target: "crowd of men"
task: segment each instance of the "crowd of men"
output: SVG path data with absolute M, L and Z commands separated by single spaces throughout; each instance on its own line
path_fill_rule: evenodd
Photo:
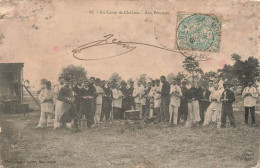
M 78 128 L 80 119 L 86 119 L 88 128 L 103 122 L 108 122 L 112 120 L 121 120 L 125 119 L 125 112 L 135 110 L 140 112 L 140 119 L 147 123 L 162 124 L 173 126 L 179 124 L 183 120 L 186 126 L 201 125 L 207 125 L 212 122 L 217 123 L 217 127 L 226 127 L 226 117 L 228 117 L 230 122 L 230 127 L 236 127 L 234 117 L 232 104 L 235 100 L 235 96 L 228 83 L 223 83 L 223 88 L 216 83 L 211 83 L 207 86 L 202 87 L 197 82 L 191 82 L 189 88 L 187 87 L 188 81 L 184 80 L 179 84 L 176 79 L 172 79 L 169 84 L 164 75 L 160 79 L 152 80 L 147 83 L 139 81 L 135 82 L 131 80 L 128 84 L 124 81 L 117 85 L 117 80 L 107 81 L 92 77 L 88 80 L 82 81 L 72 85 L 70 78 L 59 77 L 60 86 L 56 91 L 51 89 L 51 83 L 47 82 L 45 87 L 40 93 L 39 98 L 41 105 L 41 116 L 37 128 L 44 127 L 47 117 L 47 126 L 51 126 L 51 115 L 55 114 L 54 125 L 54 129 L 60 128 L 68 123 L 73 123 L 75 128 Z M 249 82 L 247 87 L 243 91 L 242 95 L 244 99 L 245 113 L 245 124 L 248 124 L 248 115 L 250 110 L 252 119 L 252 125 L 256 125 L 255 118 L 255 108 L 258 95 L 257 89 Z

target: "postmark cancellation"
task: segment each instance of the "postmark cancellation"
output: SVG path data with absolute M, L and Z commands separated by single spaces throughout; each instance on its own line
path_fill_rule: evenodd
M 221 34 L 221 18 L 215 15 L 211 14 L 201 14 L 197 13 L 193 14 L 183 13 L 179 12 L 177 17 L 176 42 L 176 47 L 180 50 L 196 51 L 211 52 L 219 52 L 220 48 Z

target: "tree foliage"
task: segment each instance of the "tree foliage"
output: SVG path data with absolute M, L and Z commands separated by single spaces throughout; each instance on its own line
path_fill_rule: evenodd
M 186 57 L 184 61 L 182 62 L 183 64 L 184 69 L 189 73 L 191 74 L 199 68 L 199 64 L 198 61 L 197 61 L 192 57 Z
M 219 77 L 218 73 L 213 71 L 209 71 L 209 72 L 204 73 L 201 77 L 199 81 L 199 84 L 203 87 L 209 86 L 208 85 L 210 81 L 217 82 L 219 81 Z
M 176 77 L 177 83 L 180 84 L 182 80 L 186 78 L 186 77 L 182 72 L 178 72 L 177 76 Z
M 259 78 L 259 60 L 253 57 L 249 57 L 247 60 L 243 61 L 242 61 L 241 65 L 235 63 L 234 67 L 234 71 L 236 74 L 236 76 L 241 85 L 245 85 L 250 81 L 254 83 L 257 81 L 255 80 Z
M 232 84 L 236 86 L 244 86 L 250 81 L 254 83 L 257 81 L 255 80 L 259 80 L 259 62 L 257 58 L 251 57 L 250 57 L 246 60 L 241 60 L 241 56 L 237 54 L 233 53 L 231 56 L 234 63 L 233 65 L 226 65 L 223 67 L 224 68 L 217 71 L 220 73 L 220 77 L 224 80 L 228 81 Z
M 70 78 L 73 83 L 76 83 L 81 80 L 86 80 L 87 78 L 87 72 L 84 67 L 80 66 L 70 65 L 62 69 L 62 73 L 61 71 L 60 76 L 62 76 L 66 78 Z
M 201 68 L 199 68 L 199 62 L 192 57 L 186 57 L 184 61 L 182 62 L 183 64 L 183 68 L 191 75 L 192 79 L 193 82 L 195 78 L 197 78 L 203 74 L 203 72 Z
M 109 77 L 109 81 L 113 82 L 111 81 L 116 80 L 117 84 L 121 84 L 120 83 L 122 79 L 120 75 L 116 72 L 114 72 L 113 74 L 112 72 L 110 79 Z

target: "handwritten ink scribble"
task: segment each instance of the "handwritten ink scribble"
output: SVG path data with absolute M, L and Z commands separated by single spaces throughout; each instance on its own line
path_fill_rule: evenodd
M 79 60 L 85 61 L 89 61 L 100 60 L 108 59 L 116 57 L 121 56 L 130 52 L 136 49 L 138 45 L 149 47 L 151 47 L 167 51 L 176 53 L 180 53 L 180 51 L 173 50 L 150 44 L 137 42 L 126 42 L 118 40 L 115 38 L 111 38 L 115 35 L 111 34 L 109 34 L 104 36 L 104 39 L 91 42 L 87 43 L 76 48 L 72 50 L 73 56 L 75 58 Z M 126 49 L 118 54 L 117 54 L 110 56 L 106 56 L 98 58 L 84 58 L 77 56 L 81 51 L 96 47 L 100 46 L 98 47 L 110 46 L 108 47 L 115 46 L 122 46 L 123 49 Z
M 116 57 L 121 56 L 132 51 L 136 49 L 138 47 L 135 45 L 140 45 L 145 46 L 152 47 L 168 51 L 178 53 L 178 51 L 176 51 L 168 49 L 153 45 L 144 43 L 134 42 L 127 42 L 119 41 L 115 38 L 111 39 L 114 35 L 113 34 L 109 34 L 109 35 L 104 36 L 104 39 L 91 42 L 80 46 L 73 50 L 72 49 L 73 57 L 79 60 L 90 61 L 95 60 L 99 60 L 112 58 Z M 92 47 L 103 46 L 111 46 L 114 45 L 121 46 L 126 50 L 116 55 L 102 57 L 100 58 L 81 58 L 75 55 L 84 50 L 88 49 Z

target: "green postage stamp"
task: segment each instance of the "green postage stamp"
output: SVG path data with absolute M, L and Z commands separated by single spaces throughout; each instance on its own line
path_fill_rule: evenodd
M 220 47 L 221 35 L 221 18 L 211 14 L 196 14 L 178 13 L 177 28 L 176 44 L 178 49 L 181 50 L 202 51 L 215 52 L 219 52 Z

